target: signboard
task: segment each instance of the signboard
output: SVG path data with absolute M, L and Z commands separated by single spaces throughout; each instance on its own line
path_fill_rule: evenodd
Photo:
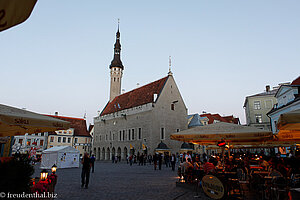
M 223 139 L 222 141 L 218 142 L 217 145 L 217 146 L 221 147 L 225 147 L 226 143 Z
M 223 198 L 225 193 L 225 189 L 223 183 L 216 177 L 212 175 L 207 175 L 202 178 L 202 186 L 203 190 L 210 198 L 215 199 L 219 199 Z

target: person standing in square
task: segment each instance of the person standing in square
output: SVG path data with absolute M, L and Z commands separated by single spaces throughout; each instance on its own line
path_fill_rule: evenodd
M 84 185 L 85 185 L 86 190 L 88 188 L 90 172 L 90 169 L 92 165 L 91 160 L 89 157 L 88 153 L 85 153 L 83 158 L 82 161 L 82 167 L 81 180 L 82 178 L 81 182 L 82 182 L 81 186 L 83 189 Z

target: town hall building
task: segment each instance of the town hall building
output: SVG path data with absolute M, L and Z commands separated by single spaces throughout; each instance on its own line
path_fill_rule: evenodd
M 152 154 L 156 152 L 163 152 L 174 153 L 179 152 L 182 142 L 176 141 L 170 139 L 170 134 L 187 129 L 187 109 L 175 81 L 172 73 L 170 69 L 168 74 L 164 77 L 145 85 L 132 90 L 125 93 L 121 94 L 121 86 L 124 69 L 121 59 L 121 54 L 120 34 L 119 27 L 116 36 L 116 41 L 114 47 L 114 57 L 110 65 L 110 96 L 109 101 L 99 115 L 94 118 L 94 127 L 93 150 L 97 160 L 110 160 L 114 156 L 120 156 L 123 161 L 128 155 L 146 154 Z

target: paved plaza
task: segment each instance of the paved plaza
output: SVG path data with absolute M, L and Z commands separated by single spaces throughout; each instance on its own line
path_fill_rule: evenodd
M 131 166 L 125 162 L 117 163 L 95 161 L 95 172 L 91 174 L 89 188 L 87 189 L 81 188 L 81 168 L 61 169 L 57 169 L 58 181 L 55 190 L 59 199 L 83 199 L 116 200 L 136 200 L 140 199 L 147 200 L 169 200 L 202 199 L 210 199 L 200 192 L 200 198 L 193 198 L 197 194 L 189 190 L 174 185 L 177 179 L 177 172 L 163 166 L 161 171 L 153 169 L 153 165 L 139 166 L 135 164 Z M 34 176 L 39 176 L 40 169 L 37 164 Z

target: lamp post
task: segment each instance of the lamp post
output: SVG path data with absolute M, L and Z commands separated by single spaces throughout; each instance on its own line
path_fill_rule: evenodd
M 52 174 L 55 174 L 57 169 L 57 166 L 54 164 L 51 169 L 52 170 Z
M 41 181 L 45 181 L 47 179 L 48 173 L 46 169 L 43 169 L 41 172 L 40 182 Z

